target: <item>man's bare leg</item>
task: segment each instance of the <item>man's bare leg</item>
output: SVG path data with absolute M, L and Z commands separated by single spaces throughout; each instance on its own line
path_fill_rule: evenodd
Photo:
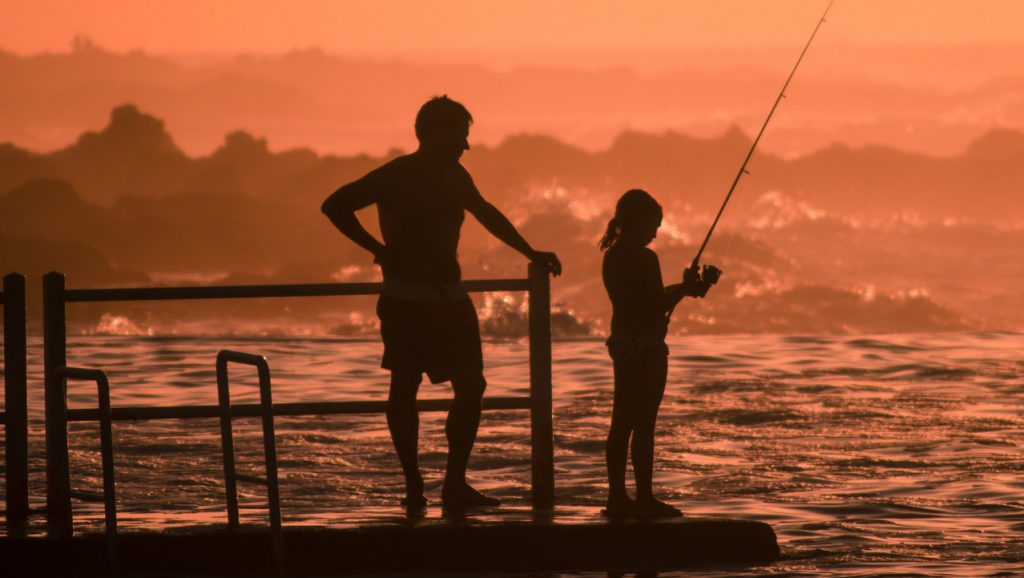
M 422 508 L 426 502 L 424 495 L 424 482 L 418 466 L 418 431 L 419 421 L 416 398 L 422 375 L 417 372 L 396 371 L 392 371 L 386 414 L 388 426 L 394 446 L 398 455 L 406 482 L 406 497 L 403 503 L 410 508 Z
M 465 479 L 468 462 L 476 437 L 480 421 L 483 395 L 487 383 L 479 372 L 458 372 L 452 376 L 454 400 L 447 419 L 445 428 L 449 449 L 444 487 L 442 491 L 442 498 L 448 506 L 498 505 L 500 501 L 485 496 L 470 486 Z

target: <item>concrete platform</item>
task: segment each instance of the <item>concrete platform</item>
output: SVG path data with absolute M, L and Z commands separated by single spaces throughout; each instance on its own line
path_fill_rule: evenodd
M 336 575 L 353 573 L 474 571 L 489 572 L 651 570 L 680 569 L 708 563 L 759 565 L 778 560 L 779 552 L 775 534 L 768 524 L 751 521 L 685 518 L 671 521 L 562 523 L 552 520 L 489 522 L 462 519 L 348 528 L 298 527 L 285 529 L 284 540 L 287 573 L 298 575 Z M 119 566 L 122 574 L 272 575 L 275 571 L 267 529 L 249 526 L 234 530 L 208 527 L 159 532 L 126 532 L 119 535 Z M 107 572 L 103 535 L 89 535 L 68 540 L 54 540 L 38 537 L 0 539 L 0 559 L 4 576 L 62 576 L 100 575 Z

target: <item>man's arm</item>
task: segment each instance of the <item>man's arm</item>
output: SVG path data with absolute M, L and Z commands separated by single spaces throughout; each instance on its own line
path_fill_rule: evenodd
M 376 262 L 380 262 L 384 252 L 385 246 L 366 230 L 356 216 L 356 211 L 376 202 L 377 192 L 374 188 L 373 180 L 367 176 L 341 187 L 328 197 L 321 206 L 321 210 L 335 226 L 339 231 L 358 245 L 373 254 Z
M 466 209 L 494 236 L 522 254 L 532 261 L 545 264 L 550 272 L 556 276 L 561 274 L 561 263 L 553 252 L 538 251 L 532 248 L 503 213 L 481 196 L 478 192 L 474 191 L 467 203 Z

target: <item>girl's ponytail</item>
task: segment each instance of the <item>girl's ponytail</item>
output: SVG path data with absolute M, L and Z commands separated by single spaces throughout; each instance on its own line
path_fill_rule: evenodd
M 618 238 L 620 230 L 620 226 L 618 217 L 614 217 L 609 220 L 606 231 L 599 243 L 600 249 L 603 251 L 612 247 Z

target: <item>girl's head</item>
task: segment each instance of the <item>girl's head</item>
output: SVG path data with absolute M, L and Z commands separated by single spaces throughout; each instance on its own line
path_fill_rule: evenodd
M 624 240 L 639 243 L 644 247 L 655 238 L 657 230 L 661 224 L 663 213 L 662 208 L 658 202 L 644 190 L 638 189 L 631 189 L 622 195 L 616 205 L 615 214 L 608 224 L 607 229 L 599 244 L 601 250 L 605 250 Z

